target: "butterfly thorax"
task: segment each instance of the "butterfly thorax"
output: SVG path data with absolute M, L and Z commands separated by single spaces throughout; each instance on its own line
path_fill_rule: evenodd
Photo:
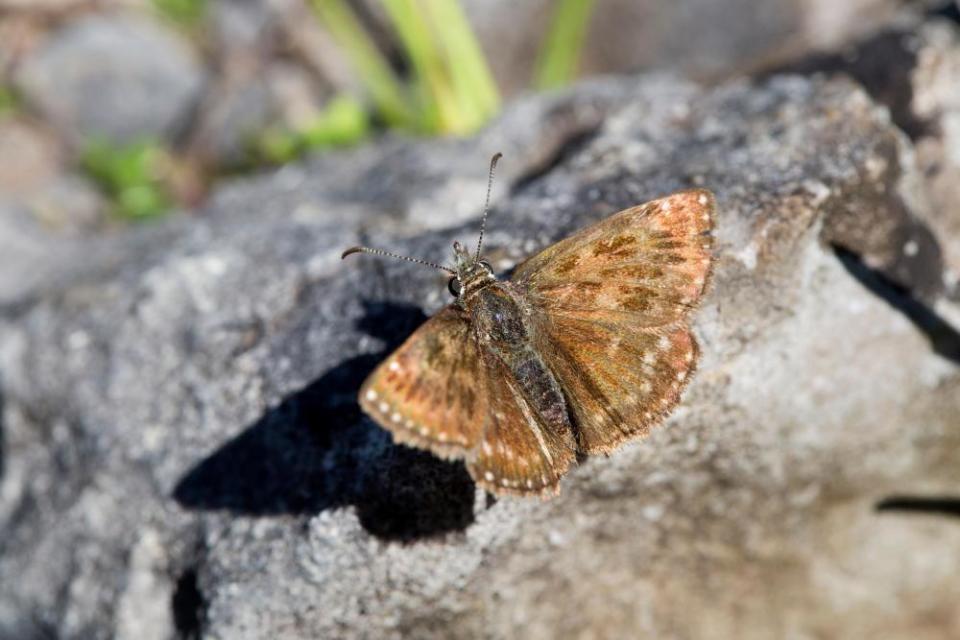
M 496 277 L 485 263 L 478 263 L 457 277 L 460 285 L 460 294 L 458 297 L 462 304 L 473 298 L 478 292 L 497 281 Z

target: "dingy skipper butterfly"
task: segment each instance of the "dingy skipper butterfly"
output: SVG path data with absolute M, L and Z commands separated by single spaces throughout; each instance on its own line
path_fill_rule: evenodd
M 711 272 L 715 197 L 703 188 L 682 191 L 621 211 L 556 243 L 518 265 L 509 281 L 498 280 L 480 254 L 495 166 L 501 155 L 492 158 L 479 240 L 474 255 L 455 241 L 453 268 L 362 246 L 349 249 L 342 256 L 363 252 L 425 264 L 451 273 L 449 286 L 456 299 L 421 326 L 366 379 L 359 392 L 360 407 L 401 443 L 426 449 L 443 458 L 464 460 L 475 482 L 491 493 L 521 495 L 558 493 L 560 479 L 579 454 L 610 453 L 625 441 L 646 435 L 677 403 L 698 362 L 698 347 L 687 320 L 700 301 Z

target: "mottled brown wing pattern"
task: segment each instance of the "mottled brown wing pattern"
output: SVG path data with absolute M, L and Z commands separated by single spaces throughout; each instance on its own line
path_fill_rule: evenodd
M 465 458 L 478 443 L 490 408 L 477 344 L 469 323 L 456 306 L 450 305 L 432 317 L 415 332 L 370 375 L 361 388 L 359 398 L 362 409 L 393 434 L 395 441 L 427 449 L 444 458 Z
M 558 315 L 545 331 L 549 345 L 543 346 L 553 371 L 561 381 L 576 430 L 578 449 L 587 454 L 609 453 L 626 440 L 646 435 L 678 402 L 682 391 L 694 371 L 699 352 L 696 342 L 688 328 L 682 323 L 653 330 L 635 330 L 615 324 L 607 324 Z
M 646 434 L 679 400 L 680 394 L 695 367 L 699 351 L 685 318 L 699 303 L 712 269 L 711 241 L 715 204 L 712 193 L 698 189 L 683 191 L 621 212 L 544 250 L 518 267 L 512 280 L 527 290 L 528 298 L 538 313 L 538 347 L 561 382 L 577 431 L 578 447 L 585 453 L 609 452 L 628 439 Z
M 527 287 L 532 302 L 549 314 L 574 314 L 578 317 L 621 322 L 632 327 L 659 327 L 682 319 L 697 304 L 709 278 L 712 263 L 711 248 L 715 200 L 709 191 L 697 189 L 684 191 L 622 211 L 551 246 L 518 266 L 511 280 Z
M 534 493 L 549 494 L 558 492 L 560 478 L 564 475 L 575 458 L 576 445 L 571 431 L 553 429 L 536 413 L 507 369 L 492 358 L 488 357 L 486 385 L 489 391 L 490 409 L 483 431 L 482 439 L 472 461 L 468 462 L 468 470 L 477 484 L 492 493 L 522 495 Z

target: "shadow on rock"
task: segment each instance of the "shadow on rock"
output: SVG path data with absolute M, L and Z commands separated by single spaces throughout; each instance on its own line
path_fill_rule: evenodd
M 227 510 L 244 515 L 315 514 L 327 509 L 353 505 L 364 528 L 380 538 L 407 541 L 466 528 L 473 520 L 474 485 L 462 464 L 443 461 L 426 452 L 393 444 L 389 434 L 363 415 L 355 399 L 358 388 L 375 366 L 426 318 L 414 307 L 368 302 L 366 314 L 358 327 L 388 343 L 382 353 L 355 357 L 336 366 L 306 388 L 290 396 L 187 473 L 176 486 L 173 497 L 185 508 L 197 510 Z
M 905 496 L 891 496 L 880 501 L 875 506 L 876 512 L 892 512 L 930 514 L 950 516 L 960 518 L 960 496 Z
M 934 310 L 913 296 L 911 292 L 891 280 L 882 273 L 867 266 L 859 256 L 841 247 L 834 247 L 834 252 L 848 273 L 874 294 L 905 315 L 918 330 L 925 334 L 934 352 L 955 364 L 960 365 L 960 332 Z

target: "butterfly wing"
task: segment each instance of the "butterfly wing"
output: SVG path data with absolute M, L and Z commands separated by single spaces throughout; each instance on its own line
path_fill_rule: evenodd
M 697 359 L 698 348 L 685 319 L 700 300 L 712 268 L 711 234 L 716 201 L 710 192 L 700 189 L 684 191 L 622 211 L 544 250 L 517 267 L 512 280 L 524 289 L 536 313 L 538 346 L 562 384 L 576 428 L 579 448 L 586 453 L 608 452 L 628 438 L 643 435 L 677 403 Z
M 575 458 L 576 446 L 570 428 L 560 430 L 551 426 L 534 409 L 520 386 L 506 367 L 494 356 L 485 353 L 486 386 L 489 394 L 489 409 L 480 444 L 467 466 L 476 483 L 491 493 L 520 495 L 557 493 L 561 478 Z
M 575 444 L 569 431 L 561 432 L 551 429 L 533 409 L 512 375 L 496 356 L 481 351 L 467 319 L 456 306 L 450 305 L 431 318 L 415 332 L 368 377 L 359 392 L 360 405 L 378 424 L 392 433 L 396 442 L 422 448 L 448 459 L 466 458 L 468 470 L 478 485 L 493 493 L 527 494 L 554 491 L 575 456 Z
M 608 453 L 627 440 L 646 435 L 650 429 L 661 421 L 678 402 L 682 391 L 694 370 L 699 353 L 698 345 L 686 324 L 678 323 L 656 332 L 642 329 L 631 332 L 619 325 L 566 317 L 556 319 L 547 333 L 550 344 L 543 351 L 551 350 L 550 365 L 564 388 L 571 416 L 576 428 L 579 449 L 587 454 Z
M 419 328 L 370 375 L 359 390 L 359 402 L 364 411 L 383 427 L 393 434 L 395 441 L 429 450 L 443 458 L 466 458 L 479 441 L 488 412 L 489 403 L 477 344 L 468 320 L 456 306 L 450 305 L 429 319 Z
M 654 327 L 663 326 L 684 317 L 701 297 L 711 270 L 711 246 L 715 199 L 709 191 L 697 189 L 684 191 L 625 210 L 582 230 L 535 255 L 516 268 L 512 280 L 525 286 L 535 303 L 550 314 L 574 314 L 608 321 L 612 317 L 636 326 Z

